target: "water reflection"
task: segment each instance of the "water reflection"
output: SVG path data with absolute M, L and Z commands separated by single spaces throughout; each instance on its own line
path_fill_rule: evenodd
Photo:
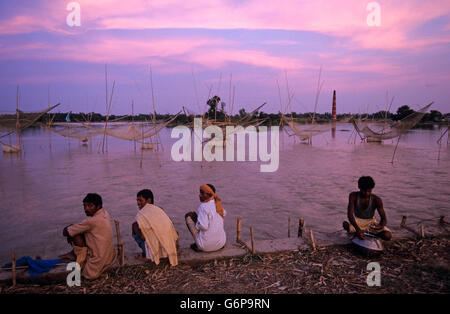
M 142 155 L 139 146 L 135 151 L 133 142 L 108 139 L 108 153 L 101 153 L 101 137 L 96 138 L 87 145 L 53 134 L 49 140 L 49 134 L 39 129 L 32 129 L 24 133 L 25 154 L 19 156 L 5 155 L 0 156 L 0 210 L 2 217 L 0 221 L 0 261 L 7 261 L 13 249 L 20 255 L 40 255 L 44 258 L 52 258 L 68 249 L 62 235 L 62 227 L 85 218 L 81 201 L 87 192 L 96 192 L 103 196 L 104 207 L 114 219 L 120 220 L 122 237 L 127 251 L 137 252 L 138 248 L 131 237 L 131 225 L 137 212 L 136 193 L 143 188 L 153 189 L 156 204 L 163 207 L 173 221 L 180 236 L 181 246 L 189 246 L 191 239 L 184 222 L 184 213 L 198 208 L 198 187 L 205 183 L 214 183 L 227 211 L 225 226 L 229 241 L 235 241 L 236 217 L 242 217 L 242 239 L 249 239 L 249 227 L 253 226 L 256 239 L 267 239 L 287 236 L 287 220 L 291 217 L 293 235 L 299 217 L 305 218 L 306 226 L 315 230 L 330 232 L 340 229 L 345 218 L 348 193 L 356 189 L 358 176 L 371 175 L 376 181 L 374 193 L 382 197 L 388 218 L 388 225 L 399 225 L 402 214 L 407 213 L 410 220 L 450 215 L 449 202 L 450 149 L 444 143 L 441 149 L 439 162 L 437 141 L 442 131 L 438 129 L 414 129 L 402 137 L 393 164 L 391 162 L 396 140 L 378 143 L 361 143 L 358 137 L 354 139 L 353 127 L 349 124 L 339 124 L 333 138 L 330 132 L 314 137 L 313 145 L 307 145 L 281 132 L 279 169 L 273 173 L 260 173 L 260 162 L 173 162 L 170 156 L 171 145 L 177 140 L 170 138 L 170 129 L 165 129 L 160 133 L 163 146 L 158 155 L 151 151 L 144 151 Z

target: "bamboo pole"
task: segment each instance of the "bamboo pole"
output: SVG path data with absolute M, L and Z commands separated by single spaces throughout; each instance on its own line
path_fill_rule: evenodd
M 300 218 L 299 221 L 298 233 L 298 237 L 302 237 L 303 236 L 304 228 L 304 219 L 302 218 Z
M 15 287 L 16 285 L 16 254 L 14 251 L 12 254 L 12 286 Z
M 107 64 L 105 64 L 105 106 L 106 114 L 108 117 L 108 90 L 107 73 Z M 105 140 L 106 132 L 106 123 L 105 124 L 105 134 L 104 132 L 103 137 L 102 154 L 104 151 Z M 106 116 L 106 121 L 104 122 L 107 122 L 107 118 L 108 119 Z
M 235 94 L 235 87 L 233 84 L 233 92 L 232 96 L 231 111 L 231 115 L 233 115 L 234 104 Z
M 143 161 L 143 149 L 142 145 L 145 143 L 144 138 L 141 144 L 140 159 L 140 169 L 142 169 Z M 145 126 L 141 125 L 142 136 L 143 138 L 144 132 L 144 127 Z
M 229 91 L 228 100 L 228 111 L 230 111 L 231 107 L 231 99 L 232 83 L 232 73 L 230 73 Z M 227 120 L 230 122 L 231 122 L 231 115 L 232 113 L 230 112 Z
M 106 104 L 106 115 L 104 132 L 103 137 L 102 149 L 102 153 L 104 153 L 105 141 L 107 141 L 106 133 L 109 117 L 110 112 L 112 103 L 113 93 L 114 95 L 115 79 L 113 82 L 112 88 L 108 105 L 108 93 L 107 74 L 107 65 L 105 65 L 105 86 L 106 96 L 105 100 Z M 107 150 L 108 150 L 107 146 L 106 149 Z
M 287 71 L 285 69 L 286 90 L 287 88 L 288 105 L 287 103 L 286 109 L 290 110 L 291 116 L 291 121 L 293 121 L 293 115 L 292 110 L 291 97 L 289 87 L 287 75 Z
M 289 216 L 288 218 L 288 238 L 290 238 L 290 222 L 291 218 Z
M 253 227 L 250 227 L 251 241 L 251 250 L 253 256 L 255 253 L 254 242 L 254 238 Z
M 135 130 L 134 119 L 134 102 L 133 98 L 131 103 L 132 113 L 132 125 Z M 133 142 L 134 142 L 134 151 L 136 154 L 136 137 Z
M 241 242 L 241 224 L 242 220 L 239 216 L 239 218 L 237 218 L 237 235 L 236 242 L 239 243 Z
M 278 92 L 280 104 L 280 112 L 283 113 L 282 100 L 280 86 L 277 78 L 276 83 L 277 81 Z M 281 123 L 281 118 L 280 121 Z
M 192 68 L 192 73 L 194 89 L 196 99 L 199 112 L 200 116 L 202 114 L 201 110 L 200 105 L 198 94 L 196 83 L 194 72 L 193 66 Z
M 400 225 L 401 227 L 405 227 L 406 225 L 407 215 L 402 215 L 402 220 Z
M 438 156 L 437 160 L 439 161 L 440 159 L 440 155 L 441 151 L 442 141 L 439 141 L 439 145 Z
M 395 156 L 398 146 L 401 136 L 401 134 L 398 138 L 397 144 L 396 144 L 392 158 L 391 162 L 393 165 Z
M 117 220 L 114 220 L 115 225 L 116 229 L 117 243 L 118 250 L 118 254 L 120 257 L 120 265 L 123 266 L 124 264 L 124 247 L 122 243 L 121 244 L 120 229 L 119 224 L 121 223 Z
M 153 127 L 155 128 L 156 131 L 156 111 L 155 102 L 154 91 L 152 75 L 152 68 L 150 64 L 150 79 L 152 98 L 152 103 L 153 115 L 152 119 L 153 123 Z M 157 139 L 159 139 L 159 132 L 157 132 L 155 137 L 157 142 L 155 151 L 156 157 L 159 167 L 161 167 L 161 162 L 160 164 L 159 156 L 157 152 L 158 150 L 158 146 L 161 141 Z M 141 161 L 141 169 L 142 167 L 142 159 Z M 195 84 L 195 79 L 194 82 Z
M 313 232 L 314 231 L 310 230 L 310 237 L 313 249 L 313 251 L 316 251 L 316 244 L 314 238 Z
M 410 227 L 406 225 L 407 215 L 402 215 L 402 221 L 400 225 L 400 227 L 405 229 L 417 235 L 418 235 L 417 231 Z
M 420 234 L 421 238 L 425 238 L 425 234 L 424 225 L 423 224 L 421 225 Z

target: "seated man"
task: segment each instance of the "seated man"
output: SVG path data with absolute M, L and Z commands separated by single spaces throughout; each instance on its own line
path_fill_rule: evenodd
M 380 237 L 385 240 L 390 240 L 392 236 L 391 232 L 386 226 L 387 221 L 381 198 L 373 194 L 372 193 L 372 189 L 376 186 L 374 180 L 369 176 L 363 176 L 359 178 L 358 183 L 359 192 L 351 192 L 349 196 L 348 213 L 348 218 L 350 222 L 344 221 L 343 228 L 349 232 L 355 232 L 360 239 L 364 239 L 364 232 L 367 231 Z M 380 223 L 377 223 L 375 216 L 375 210 L 377 210 L 381 219 Z
M 186 224 L 194 239 L 195 243 L 191 245 L 191 248 L 196 251 L 201 251 L 210 252 L 220 250 L 225 246 L 226 240 L 226 234 L 224 228 L 224 217 L 226 212 L 223 208 L 221 199 L 215 193 L 215 187 L 210 184 L 205 184 L 200 187 L 200 192 L 199 196 L 201 203 L 198 209 L 198 217 L 196 212 L 190 212 L 185 215 Z
M 153 194 L 151 190 L 145 189 L 137 192 L 137 204 L 139 211 L 136 216 L 136 221 L 132 225 L 132 235 L 142 250 L 142 254 L 137 256 L 138 259 L 149 260 L 153 260 L 157 266 L 160 262 L 160 258 L 168 257 L 171 265 L 175 267 L 178 263 L 177 252 L 177 245 L 178 235 L 172 222 L 166 213 L 159 207 L 153 205 Z
M 113 265 L 116 259 L 116 252 L 113 241 L 113 231 L 109 214 L 102 207 L 102 199 L 100 195 L 94 193 L 90 193 L 83 199 L 83 203 L 85 214 L 89 217 L 76 224 L 70 225 L 64 228 L 63 232 L 63 236 L 67 237 L 67 241 L 72 245 L 73 251 L 61 256 L 61 259 L 76 260 L 82 269 L 82 276 L 88 279 L 93 279 L 97 278 L 105 271 Z

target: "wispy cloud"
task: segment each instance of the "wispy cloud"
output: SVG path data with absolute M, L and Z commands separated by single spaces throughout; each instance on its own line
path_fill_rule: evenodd
M 369 13 L 366 9 L 367 3 L 359 0 L 339 1 L 306 1 L 288 0 L 272 2 L 266 2 L 262 5 L 260 1 L 252 0 L 239 2 L 220 0 L 202 0 L 192 1 L 172 0 L 156 1 L 134 0 L 121 1 L 117 0 L 79 0 L 81 8 L 82 24 L 80 31 L 122 29 L 127 30 L 173 28 L 182 29 L 262 29 L 308 31 L 329 34 L 334 36 L 351 38 L 353 44 L 365 49 L 369 48 L 384 49 L 408 49 L 412 47 L 423 47 L 433 42 L 441 42 L 445 39 L 438 36 L 429 40 L 409 38 L 408 33 L 423 22 L 450 13 L 450 3 L 446 1 L 423 2 L 418 0 L 387 2 L 381 2 L 381 27 L 373 29 L 367 26 L 366 19 Z M 68 13 L 65 9 L 66 1 L 47 1 L 43 8 L 37 8 L 33 15 L 21 15 L 10 17 L 0 28 L 0 34 L 27 33 L 40 30 L 55 32 L 72 32 L 65 24 L 65 18 Z
M 381 8 L 381 27 L 368 27 L 366 20 L 368 13 L 366 6 L 369 1 L 353 0 L 304 1 L 294 0 L 267 1 L 253 0 L 236 1 L 222 0 L 199 0 L 193 1 L 171 0 L 77 0 L 81 7 L 81 27 L 69 27 L 66 22 L 68 0 L 42 0 L 31 2 L 24 6 L 12 1 L 1 3 L 13 10 L 2 10 L 2 22 L 0 26 L 0 62 L 23 62 L 32 65 L 42 61 L 64 65 L 71 69 L 74 80 L 86 77 L 96 81 L 97 75 L 90 75 L 99 64 L 114 64 L 123 70 L 121 79 L 134 76 L 129 71 L 142 68 L 151 64 L 156 72 L 169 76 L 178 75 L 190 81 L 183 85 L 192 85 L 190 72 L 194 68 L 203 80 L 209 80 L 221 73 L 233 73 L 233 82 L 248 87 L 241 95 L 253 100 L 252 91 L 261 90 L 258 94 L 278 98 L 275 79 L 287 70 L 292 88 L 302 92 L 315 89 L 318 70 L 321 65 L 326 86 L 349 92 L 377 89 L 385 90 L 387 86 L 423 86 L 429 83 L 442 87 L 449 79 L 445 74 L 450 38 L 450 2 L 446 0 L 421 1 L 417 0 L 379 1 Z M 63 74 L 64 68 L 47 75 L 43 74 L 47 81 L 60 81 L 70 79 Z M 39 75 L 31 68 L 23 72 L 22 82 L 39 82 Z M 15 72 L 10 68 L 2 72 L 4 77 L 15 76 Z M 79 65 L 84 65 L 83 74 L 77 73 Z M 436 81 L 432 77 L 439 77 L 443 81 Z

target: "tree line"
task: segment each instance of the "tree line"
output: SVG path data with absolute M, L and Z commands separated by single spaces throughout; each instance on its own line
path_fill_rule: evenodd
M 238 114 L 230 116 L 226 113 L 226 103 L 222 101 L 219 96 L 214 96 L 205 103 L 210 107 L 204 114 L 203 117 L 216 121 L 224 121 L 239 122 L 242 118 L 261 119 L 265 119 L 264 125 L 275 125 L 279 124 L 281 118 L 279 113 L 267 113 L 260 111 L 248 113 L 244 108 L 239 109 Z M 63 113 L 48 113 L 40 118 L 38 122 L 47 123 L 51 120 L 53 122 L 105 122 L 107 117 L 99 113 L 81 113 L 65 112 Z M 359 114 L 358 116 L 370 119 L 379 120 L 387 119 L 397 121 L 402 119 L 415 112 L 407 105 L 403 105 L 397 109 L 396 113 L 381 111 L 370 114 Z M 291 112 L 284 115 L 306 122 L 310 122 L 315 115 L 315 122 L 329 122 L 332 118 L 332 114 L 328 112 L 324 113 L 315 113 L 311 112 L 303 113 Z M 148 114 L 139 114 L 134 116 L 128 115 L 108 115 L 108 121 L 121 121 L 126 122 L 135 121 L 139 122 L 152 121 L 154 115 Z M 432 110 L 424 116 L 420 123 L 432 123 L 450 120 L 450 113 L 444 114 L 436 110 Z M 174 120 L 171 124 L 173 125 L 184 124 L 192 122 L 195 116 L 194 114 L 188 113 L 183 110 Z M 156 113 L 156 120 L 167 120 L 173 118 L 175 114 L 160 114 Z M 356 115 L 349 113 L 337 114 L 337 120 L 346 119 Z

